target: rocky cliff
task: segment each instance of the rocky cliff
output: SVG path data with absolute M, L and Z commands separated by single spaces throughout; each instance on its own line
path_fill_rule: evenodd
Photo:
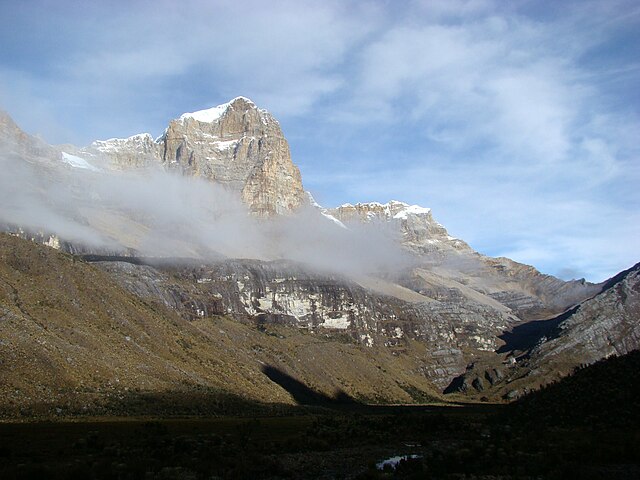
M 135 135 L 125 139 L 114 138 L 106 140 L 98 140 L 92 143 L 84 152 L 92 156 L 103 156 L 107 157 L 113 167 L 121 169 L 126 169 L 150 167 L 159 165 L 162 154 L 162 150 L 161 145 L 156 142 L 149 133 Z
M 237 97 L 229 102 L 210 109 L 187 113 L 170 122 L 164 133 L 155 142 L 149 134 L 142 134 L 123 139 L 113 139 L 95 142 L 83 152 L 88 155 L 106 157 L 115 169 L 127 169 L 160 165 L 167 169 L 213 181 L 239 193 L 251 212 L 260 216 L 289 214 L 307 202 L 299 169 L 292 163 L 288 143 L 276 119 L 268 111 L 258 108 L 249 98 Z
M 523 319 L 543 318 L 559 313 L 599 292 L 602 286 L 582 281 L 565 282 L 552 276 L 542 274 L 534 268 L 505 258 L 492 258 L 477 253 L 465 242 L 450 235 L 444 227 L 434 219 L 430 209 L 397 201 L 391 201 L 385 204 L 374 202 L 370 203 L 346 204 L 334 209 L 326 209 L 326 213 L 347 225 L 358 223 L 376 224 L 396 235 L 401 245 L 414 256 L 414 266 L 400 281 L 402 285 L 427 296 L 443 301 L 458 303 L 463 299 L 496 308 L 505 308 Z
M 518 319 L 506 311 L 471 302 L 445 303 L 397 287 L 393 289 L 378 285 L 376 292 L 366 280 L 359 283 L 340 276 L 313 272 L 302 265 L 287 261 L 263 262 L 252 260 L 222 260 L 212 263 L 145 265 L 102 258 L 97 264 L 130 291 L 141 297 L 155 300 L 179 312 L 188 320 L 215 315 L 229 315 L 241 321 L 249 321 L 260 325 L 276 324 L 294 327 L 322 336 L 324 332 L 337 332 L 365 347 L 382 347 L 397 355 L 414 357 L 420 361 L 420 372 L 442 389 L 466 366 L 468 352 L 478 350 L 492 351 L 498 347 L 498 335 Z
M 451 385 L 450 391 L 465 391 L 473 395 L 484 395 L 507 398 L 515 398 L 569 374 L 577 367 L 590 364 L 610 356 L 623 355 L 640 348 L 640 263 L 605 282 L 601 292 L 557 317 L 542 321 L 533 321 L 519 325 L 502 336 L 506 344 L 498 351 L 504 355 L 497 358 L 486 358 L 468 368 L 467 372 Z
M 60 157 L 60 153 L 54 148 L 48 145 L 43 141 L 36 137 L 30 135 L 21 130 L 9 115 L 0 109 L 0 153 L 4 155 L 11 155 L 20 160 L 34 161 Z
M 472 250 L 464 241 L 450 236 L 445 228 L 434 220 L 430 209 L 416 205 L 409 205 L 403 202 L 393 200 L 385 204 L 375 202 L 351 204 L 345 204 L 333 209 L 326 209 L 328 213 L 347 225 L 355 222 L 366 223 L 376 223 L 384 226 L 388 225 L 399 233 L 403 246 L 418 255 L 424 256 L 429 255 L 439 256 L 446 249 L 471 252 Z
M 600 359 L 615 355 L 623 355 L 640 347 L 640 263 L 618 275 L 606 283 L 602 292 L 592 298 L 581 303 L 560 321 L 557 326 L 546 339 L 542 339 L 530 353 L 531 361 L 534 365 L 547 364 L 559 358 L 569 362 L 592 363 Z

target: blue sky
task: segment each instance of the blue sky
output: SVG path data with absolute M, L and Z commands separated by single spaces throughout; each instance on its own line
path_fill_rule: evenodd
M 431 207 L 436 219 L 483 254 L 513 258 L 560 277 L 599 281 L 640 261 L 640 7 L 638 0 L 574 1 L 493 1 L 489 0 L 385 1 L 145 1 L 0 1 L 0 104 L 27 132 L 42 135 L 48 142 L 84 145 L 97 138 L 124 137 L 141 132 L 159 135 L 172 117 L 225 102 L 238 95 L 247 96 L 279 118 L 306 187 L 325 205 L 396 199 Z

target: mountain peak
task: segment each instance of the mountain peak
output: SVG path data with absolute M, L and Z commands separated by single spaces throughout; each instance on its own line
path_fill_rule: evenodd
M 430 215 L 432 209 L 414 205 L 410 205 L 404 202 L 395 200 L 391 200 L 384 204 L 377 202 L 358 203 L 354 205 L 347 203 L 336 208 L 336 210 L 355 211 L 365 215 L 368 219 L 375 216 L 398 219 L 406 219 L 409 214 L 414 215 Z
M 207 109 L 192 112 L 188 112 L 181 115 L 178 120 L 183 123 L 187 119 L 192 119 L 204 123 L 212 123 L 218 120 L 227 112 L 229 108 L 238 108 L 246 110 L 251 109 L 257 109 L 257 107 L 253 101 L 246 97 L 242 96 L 238 96 L 226 103 Z

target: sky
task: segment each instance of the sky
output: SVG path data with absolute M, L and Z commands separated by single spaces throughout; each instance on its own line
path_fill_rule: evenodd
M 640 5 L 637 0 L 497 1 L 486 0 L 374 1 L 108 1 L 0 1 L 0 105 L 27 133 L 38 134 L 49 143 L 85 145 L 95 140 L 146 132 L 159 136 L 170 120 L 183 113 L 209 108 L 242 94 L 277 117 L 289 142 L 293 160 L 301 169 L 304 185 L 323 206 L 395 199 L 432 208 L 435 219 L 482 254 L 508 257 L 560 277 L 600 281 L 640 261 Z

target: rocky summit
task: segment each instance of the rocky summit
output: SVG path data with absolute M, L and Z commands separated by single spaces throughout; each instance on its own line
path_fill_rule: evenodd
M 155 140 L 148 134 L 135 135 L 126 139 L 113 139 L 95 142 L 84 151 L 87 155 L 105 156 L 114 168 L 127 169 L 160 165 L 167 169 L 213 181 L 240 193 L 251 212 L 261 216 L 277 215 L 290 213 L 305 203 L 306 199 L 299 170 L 292 162 L 288 144 L 276 119 L 269 112 L 258 108 L 250 99 L 238 97 L 225 104 L 205 110 L 182 114 L 179 118 L 172 120 L 163 134 Z
M 322 207 L 305 191 L 282 130 L 273 116 L 242 96 L 217 107 L 179 115 L 155 140 L 150 134 L 96 141 L 87 147 L 51 146 L 21 131 L 6 113 L 0 116 L 1 165 L 5 173 L 0 222 L 7 235 L 0 236 L 0 360 L 6 373 L 1 386 L 3 414 L 16 417 L 22 412 L 113 412 L 147 395 L 204 392 L 220 406 L 226 395 L 268 403 L 305 402 L 273 378 L 304 386 L 306 398 L 345 399 L 367 403 L 415 403 L 461 397 L 510 400 L 572 371 L 576 366 L 639 348 L 637 266 L 598 286 L 581 280 L 566 282 L 506 258 L 491 258 L 473 250 L 464 240 L 451 236 L 429 208 L 397 201 L 347 204 L 334 208 Z

